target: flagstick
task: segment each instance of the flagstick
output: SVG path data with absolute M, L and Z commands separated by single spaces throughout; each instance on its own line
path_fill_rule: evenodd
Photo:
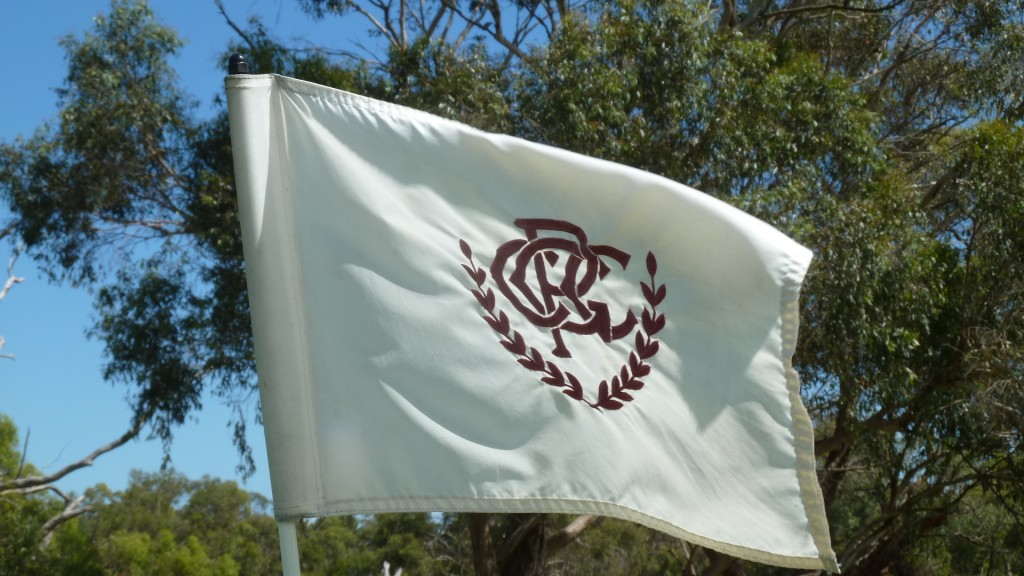
M 278 523 L 283 576 L 301 576 L 296 526 L 294 521 L 282 521 Z M 229 75 L 247 74 L 250 72 L 249 65 L 242 54 L 233 54 L 229 60 Z
M 298 552 L 296 525 L 294 521 L 282 521 L 278 523 L 281 554 L 283 572 L 283 576 L 300 576 L 299 550 Z

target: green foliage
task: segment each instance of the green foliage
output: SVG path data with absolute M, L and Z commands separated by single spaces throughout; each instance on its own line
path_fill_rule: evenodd
M 484 46 L 476 44 L 464 51 L 456 51 L 451 46 L 424 38 L 407 47 L 392 49 L 382 72 L 380 93 L 368 92 L 378 97 L 445 117 L 453 118 L 482 129 L 494 131 L 508 131 L 510 126 L 510 105 L 505 95 L 509 81 L 504 67 L 485 51 Z
M 23 464 L 18 445 L 19 440 L 18 433 L 13 421 L 6 415 L 0 413 L 0 477 L 8 478 L 18 475 Z
M 407 574 L 448 574 L 435 546 L 443 526 L 432 521 L 428 514 L 408 514 L 392 514 L 363 517 L 331 517 L 318 519 L 299 526 L 300 556 L 303 574 L 320 575 L 349 574 L 354 575 L 379 574 L 386 561 L 396 572 L 399 567 Z
M 62 107 L 56 128 L 45 127 L 21 146 L 4 146 L 0 155 L 0 173 L 4 179 L 3 196 L 21 216 L 17 222 L 19 231 L 34 256 L 50 264 L 50 271 L 79 283 L 94 279 L 101 261 L 97 259 L 102 248 L 112 247 L 101 231 L 109 226 L 130 228 L 139 238 L 166 238 L 181 231 L 180 195 L 174 179 L 193 131 L 186 116 L 192 106 L 176 87 L 176 78 L 167 63 L 181 45 L 174 32 L 157 24 L 150 9 L 141 3 L 116 2 L 109 15 L 96 18 L 94 31 L 79 39 L 69 37 L 61 41 L 70 58 L 65 87 L 58 91 Z
M 653 576 L 685 573 L 685 567 L 694 552 L 693 547 L 679 540 L 625 521 L 605 517 L 598 525 L 588 530 L 575 542 L 551 559 L 549 568 L 550 573 L 564 576 L 598 574 L 609 576 Z
M 26 496 L 0 491 L 0 540 L 0 575 L 7 576 L 40 574 L 36 567 L 43 554 L 38 549 L 42 536 L 38 528 L 59 509 L 55 501 L 39 493 Z M 29 464 L 22 461 L 17 430 L 9 416 L 0 413 L 0 483 L 24 475 L 33 475 L 37 471 Z
M 42 128 L 30 140 L 0 145 L 0 195 L 17 215 L 14 223 L 32 256 L 42 261 L 52 276 L 90 285 L 102 278 L 117 278 L 116 283 L 99 289 L 97 303 L 101 318 L 93 334 L 107 341 L 107 378 L 129 384 L 136 418 L 148 420 L 157 436 L 169 444 L 175 427 L 198 405 L 203 389 L 209 386 L 223 398 L 248 397 L 254 392 L 252 350 L 234 194 L 229 186 L 231 165 L 225 118 L 203 125 L 193 117 L 194 105 L 177 86 L 177 77 L 167 64 L 181 44 L 174 32 L 158 23 L 145 2 L 114 1 L 109 15 L 96 18 L 94 32 L 61 42 L 68 54 L 69 71 L 60 95 L 60 114 L 55 126 Z M 244 441 L 246 418 L 241 411 L 234 423 L 244 471 L 252 471 L 252 460 Z M 131 261 L 143 254 L 150 264 L 139 267 Z

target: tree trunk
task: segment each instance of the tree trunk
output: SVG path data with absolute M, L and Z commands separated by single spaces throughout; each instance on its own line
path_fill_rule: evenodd
M 506 543 L 508 547 L 503 546 L 498 557 L 499 576 L 538 576 L 543 573 L 543 568 L 545 556 L 546 520 L 546 514 L 536 515 L 512 515 L 514 529 Z
M 496 576 L 495 557 L 492 549 L 489 525 L 490 514 L 480 513 L 467 513 L 472 551 L 472 558 L 475 576 Z

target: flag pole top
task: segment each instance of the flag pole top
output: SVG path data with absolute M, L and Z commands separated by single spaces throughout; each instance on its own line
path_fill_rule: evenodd
M 248 62 L 246 62 L 244 55 L 236 53 L 230 56 L 228 70 L 229 75 L 248 74 L 250 71 Z

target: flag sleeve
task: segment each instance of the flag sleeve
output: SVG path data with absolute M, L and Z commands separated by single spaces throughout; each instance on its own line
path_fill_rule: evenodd
M 274 81 L 270 76 L 231 76 L 233 89 L 227 91 L 231 135 L 238 203 L 262 411 L 274 500 L 281 503 L 293 500 L 317 502 L 319 498 L 317 453 L 315 449 L 309 381 L 308 342 L 298 257 L 295 251 L 294 207 L 286 190 L 289 186 L 279 147 L 281 124 L 272 109 L 281 104 L 274 91 Z

